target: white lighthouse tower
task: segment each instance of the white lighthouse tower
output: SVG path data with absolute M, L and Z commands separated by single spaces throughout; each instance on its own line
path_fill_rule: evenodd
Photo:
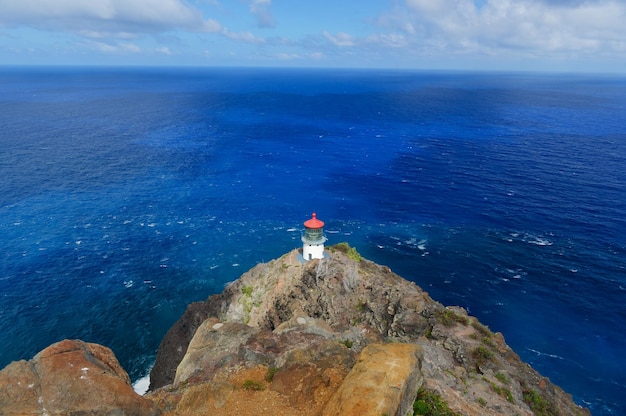
M 303 257 L 305 261 L 324 258 L 324 244 L 327 239 L 324 235 L 323 230 L 324 222 L 316 218 L 316 213 L 313 213 L 311 219 L 304 222 L 305 229 L 302 236 L 303 248 Z

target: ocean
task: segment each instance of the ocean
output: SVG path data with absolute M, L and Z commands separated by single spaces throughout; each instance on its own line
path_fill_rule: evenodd
M 18 359 L 28 359 L 45 347 L 64 338 L 77 338 L 110 346 L 134 382 L 148 375 L 162 337 L 190 302 L 207 299 L 257 263 L 271 260 L 301 245 L 299 232 L 314 210 L 324 222 L 329 244 L 347 241 L 363 255 L 416 283 L 445 305 L 460 305 L 495 331 L 500 331 L 518 355 L 598 415 L 626 415 L 626 91 L 626 76 L 480 72 L 431 72 L 383 70 L 184 68 L 39 68 L 1 67 L 0 78 L 0 368 Z

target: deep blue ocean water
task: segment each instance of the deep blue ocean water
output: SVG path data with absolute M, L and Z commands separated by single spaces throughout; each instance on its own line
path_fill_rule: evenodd
M 203 300 L 259 262 L 271 260 L 300 245 L 300 229 L 313 210 L 325 222 L 330 244 L 347 241 L 366 257 L 417 283 L 445 305 L 459 305 L 500 333 L 520 356 L 598 415 L 626 415 L 626 77 L 591 75 L 331 70 L 0 68 L 0 368 L 17 359 L 28 359 L 53 342 L 72 337 L 109 346 L 135 381 L 148 373 L 162 337 L 191 301 Z

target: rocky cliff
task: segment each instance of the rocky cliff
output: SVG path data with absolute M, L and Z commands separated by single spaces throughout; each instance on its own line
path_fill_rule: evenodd
M 0 393 L 0 414 L 41 414 L 41 402 L 48 403 L 47 414 L 96 414 L 233 415 L 260 414 L 293 415 L 413 415 L 414 400 L 418 409 L 436 408 L 439 414 L 484 415 L 588 415 L 588 410 L 578 407 L 569 396 L 526 364 L 507 346 L 502 335 L 494 333 L 460 308 L 444 307 L 415 285 L 394 274 L 390 269 L 361 258 L 355 250 L 341 243 L 328 249 L 328 258 L 300 263 L 297 249 L 269 263 L 259 264 L 227 287 L 222 293 L 191 305 L 162 341 L 151 376 L 150 392 L 142 397 L 117 387 L 129 384 L 110 359 L 94 360 L 95 355 L 83 349 L 86 361 L 109 363 L 95 365 L 106 375 L 115 372 L 118 386 L 89 384 L 91 395 L 116 396 L 119 402 L 109 401 L 106 408 L 94 398 L 78 401 L 74 407 L 70 400 L 53 408 L 54 397 L 41 398 L 39 385 L 59 383 L 71 387 L 67 396 L 85 397 L 81 377 L 94 374 L 81 362 L 63 374 L 69 381 L 41 373 L 35 360 L 11 364 L 0 373 L 0 385 L 16 387 L 9 393 Z M 21 380 L 20 371 L 34 378 Z M 93 403 L 85 408 L 84 401 Z

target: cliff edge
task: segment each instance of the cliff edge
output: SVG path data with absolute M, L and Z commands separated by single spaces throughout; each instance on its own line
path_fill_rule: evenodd
M 362 258 L 354 249 L 343 243 L 327 248 L 327 258 L 304 262 L 296 249 L 275 260 L 255 266 L 219 294 L 192 304 L 162 340 L 151 375 L 150 391 L 142 397 L 131 391 L 128 377 L 107 348 L 68 340 L 29 361 L 14 362 L 0 372 L 0 415 L 46 414 L 221 415 L 241 415 L 264 414 L 309 416 L 391 415 L 434 414 L 460 415 L 590 415 L 589 411 L 576 405 L 570 396 L 519 359 L 499 333 L 494 333 L 459 307 L 444 307 L 415 285 L 382 266 Z
M 163 339 L 151 377 L 150 397 L 168 414 L 190 414 L 209 407 L 215 414 L 254 414 L 261 403 L 275 414 L 346 415 L 405 415 L 413 413 L 412 405 L 418 391 L 426 406 L 447 406 L 452 414 L 471 415 L 588 415 L 589 411 L 576 405 L 571 397 L 521 360 L 499 333 L 494 333 L 461 308 L 443 306 L 414 284 L 393 273 L 389 268 L 364 259 L 346 243 L 329 247 L 327 258 L 300 263 L 298 249 L 270 262 L 257 265 L 226 288 L 223 293 L 209 297 L 206 302 L 193 303 Z M 373 378 L 377 387 L 373 389 L 366 376 L 369 368 L 375 375 L 377 366 L 381 372 Z M 365 400 L 375 392 L 381 395 L 373 403 Z M 377 364 L 371 352 L 376 350 L 382 358 Z M 396 379 L 398 369 L 411 370 Z M 411 349 L 398 355 L 400 347 Z M 249 410 L 241 404 L 254 403 Z

